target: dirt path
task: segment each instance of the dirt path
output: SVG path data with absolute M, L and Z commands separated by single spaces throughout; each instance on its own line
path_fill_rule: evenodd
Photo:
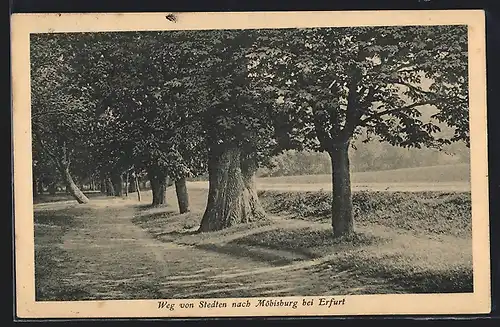
M 59 247 L 64 253 L 64 261 L 57 267 L 50 267 L 53 271 L 52 278 L 57 285 L 59 300 L 180 298 L 242 297 L 253 296 L 342 294 L 379 293 L 388 287 L 394 292 L 394 285 L 387 285 L 385 281 L 366 278 L 355 277 L 346 272 L 336 272 L 322 264 L 327 260 L 304 260 L 304 258 L 291 258 L 280 262 L 271 260 L 260 252 L 255 255 L 206 247 L 185 246 L 157 240 L 132 222 L 136 209 L 133 202 L 122 200 L 100 200 L 96 199 L 86 206 L 86 214 L 75 217 L 75 227 L 70 228 L 62 235 Z M 69 208 L 64 210 L 71 212 L 71 204 Z

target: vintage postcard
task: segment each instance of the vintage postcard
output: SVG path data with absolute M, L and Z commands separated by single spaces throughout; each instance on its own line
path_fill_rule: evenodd
M 128 13 L 124 14 L 16 14 L 12 16 L 13 126 L 15 225 L 16 308 L 18 318 L 89 318 L 392 315 L 489 313 L 490 309 L 490 279 L 486 107 L 485 22 L 483 11 L 361 11 L 349 12 Z

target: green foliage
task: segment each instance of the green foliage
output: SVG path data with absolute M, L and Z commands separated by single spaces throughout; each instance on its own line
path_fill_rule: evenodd
M 274 33 L 273 40 L 280 46 L 272 51 L 266 44 L 261 44 L 253 54 L 256 80 L 267 86 L 268 96 L 275 99 L 282 111 L 294 117 L 290 137 L 308 141 L 307 146 L 315 150 L 328 150 L 337 142 L 344 142 L 364 131 L 368 134 L 367 142 L 374 134 L 390 144 L 406 147 L 439 146 L 457 140 L 468 140 L 467 29 L 462 26 L 405 27 L 319 28 L 286 30 Z M 451 138 L 440 138 L 438 123 L 447 123 L 456 130 Z M 422 111 L 427 110 L 428 105 L 438 109 L 429 122 L 422 119 Z
M 53 167 L 59 169 L 74 166 L 75 162 L 86 157 L 85 142 L 92 133 L 88 121 L 91 105 L 91 99 L 78 90 L 75 80 L 75 71 L 72 65 L 76 52 L 72 44 L 76 39 L 57 34 L 33 34 L 30 39 L 31 69 L 31 105 L 32 111 L 31 116 L 33 136 L 33 151 L 35 160 L 46 167 Z M 83 171 L 87 168 L 80 166 Z
M 354 148 L 350 149 L 351 172 L 372 172 L 417 167 L 425 167 L 465 163 L 470 163 L 469 150 L 464 143 L 458 142 L 445 146 L 441 150 L 429 148 L 418 149 L 393 146 L 384 142 L 375 142 L 363 143 L 360 139 L 353 141 Z M 328 154 L 305 150 L 306 151 L 287 150 L 278 155 L 272 157 L 268 166 L 260 169 L 258 175 L 262 177 L 295 176 L 331 174 L 331 160 Z M 443 182 L 443 178 L 450 179 L 436 173 L 430 175 L 428 181 L 435 177 Z M 462 174 L 462 169 L 455 174 Z M 324 180 L 329 180 L 328 175 Z M 356 179 L 355 175 L 351 177 Z
M 270 158 L 288 149 L 328 150 L 337 141 L 357 137 L 364 143 L 374 139 L 404 147 L 440 146 L 459 139 L 468 142 L 467 69 L 467 30 L 460 26 L 432 26 L 428 27 L 382 27 L 184 31 L 42 34 L 32 36 L 32 96 L 34 144 L 66 165 L 70 163 L 81 178 L 95 177 L 99 173 L 121 172 L 132 169 L 139 171 L 151 165 L 160 168 L 174 179 L 183 176 L 195 177 L 206 173 L 207 152 L 213 145 L 230 144 L 238 146 L 261 165 L 272 165 Z M 453 131 L 451 135 L 444 135 L 445 124 Z

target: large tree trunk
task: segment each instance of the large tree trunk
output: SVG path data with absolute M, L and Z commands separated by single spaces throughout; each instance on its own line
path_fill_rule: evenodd
M 186 178 L 181 178 L 175 181 L 175 183 L 176 193 L 178 201 L 179 210 L 180 214 L 184 213 L 189 212 L 189 197 L 186 184 Z
M 332 200 L 332 225 L 334 237 L 339 237 L 348 235 L 354 232 L 353 206 L 352 201 L 350 174 L 350 166 L 348 153 L 349 143 L 335 145 L 329 152 L 332 165 L 332 183 L 333 189 Z
M 68 168 L 65 168 L 62 175 L 63 177 L 64 182 L 66 185 L 66 189 L 77 201 L 77 202 L 81 204 L 90 202 L 89 201 L 89 200 L 85 195 L 78 187 L 73 180 Z
M 148 171 L 148 176 L 150 181 L 153 198 L 152 203 L 153 206 L 165 205 L 167 204 L 166 197 L 166 186 L 168 183 L 168 178 L 160 169 L 156 168 L 149 168 Z
M 265 218 L 265 213 L 259 201 L 253 180 L 255 170 L 255 166 L 245 159 L 240 148 L 234 146 L 225 148 L 219 147 L 210 149 L 208 166 L 209 174 L 209 189 L 207 205 L 199 230 L 201 232 L 221 230 L 240 223 L 247 223 L 260 220 Z
M 112 179 L 112 181 L 114 189 L 114 195 L 117 197 L 122 197 L 123 195 L 123 175 L 121 174 L 113 174 Z

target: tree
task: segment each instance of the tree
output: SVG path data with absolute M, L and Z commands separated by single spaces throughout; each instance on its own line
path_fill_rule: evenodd
M 284 111 L 303 124 L 293 132 L 307 141 L 307 146 L 315 150 L 327 152 L 331 158 L 333 194 L 332 213 L 332 225 L 335 238 L 354 232 L 350 175 L 349 148 L 353 140 L 364 131 L 368 134 L 367 143 L 375 134 L 383 141 L 402 147 L 438 147 L 459 140 L 468 141 L 467 29 L 463 26 L 440 26 L 418 27 L 403 26 L 399 27 L 373 27 L 292 29 L 274 33 L 271 38 L 274 48 L 264 43 L 253 53 L 257 76 L 280 105 L 279 110 Z M 442 137 L 439 126 L 442 122 L 454 128 L 454 134 L 447 138 Z M 426 110 L 433 110 L 426 120 L 421 113 Z
M 37 148 L 52 160 L 70 194 L 80 203 L 87 203 L 88 199 L 74 182 L 71 171 L 72 163 L 81 153 L 78 149 L 82 145 L 80 141 L 88 135 L 87 122 L 89 111 L 89 104 L 86 97 L 75 87 L 73 71 L 71 64 L 74 54 L 70 38 L 62 35 L 34 34 L 31 38 L 30 46 L 31 62 L 31 78 L 33 147 Z
M 261 93 L 252 85 L 247 68 L 250 63 L 247 57 L 257 34 L 249 30 L 221 30 L 205 32 L 196 32 L 191 35 L 190 52 L 195 53 L 197 73 L 179 82 L 187 89 L 194 89 L 199 103 L 193 107 L 200 111 L 198 115 L 207 151 L 207 160 L 209 179 L 209 188 L 207 205 L 198 231 L 203 232 L 219 230 L 238 224 L 251 222 L 265 219 L 266 215 L 258 199 L 254 178 L 258 167 L 267 160 L 275 144 L 273 127 L 270 123 L 268 103 L 261 101 Z
M 193 93 L 186 89 L 180 97 L 181 88 L 178 80 L 193 73 L 186 71 L 193 63 L 184 63 L 189 56 L 187 48 L 179 47 L 184 32 L 129 32 L 127 33 L 103 33 L 87 35 L 82 41 L 77 66 L 81 88 L 89 89 L 92 96 L 99 100 L 95 124 L 97 140 L 93 142 L 94 152 L 99 169 L 106 178 L 111 178 L 115 181 L 113 188 L 116 194 L 120 194 L 123 172 L 128 170 L 133 166 L 136 171 L 145 170 L 150 180 L 153 196 L 152 205 L 165 204 L 165 191 L 169 179 L 175 179 L 178 188 L 182 211 L 188 211 L 187 188 L 183 187 L 186 177 L 194 175 L 203 170 L 204 150 L 198 146 L 200 131 L 196 123 L 189 123 L 190 111 L 185 109 L 193 102 Z

